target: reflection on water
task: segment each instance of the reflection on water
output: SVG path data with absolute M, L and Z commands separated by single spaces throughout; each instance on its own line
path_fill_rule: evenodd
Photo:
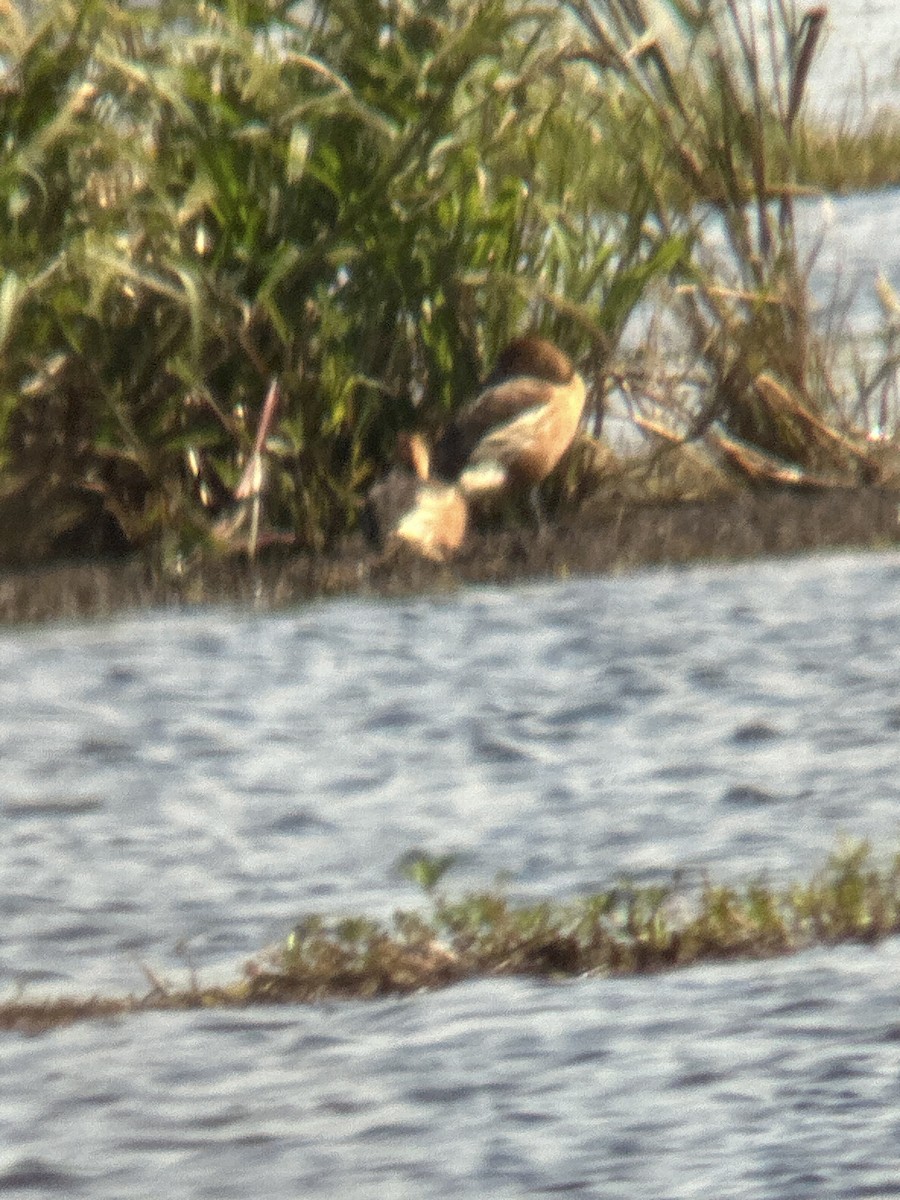
M 304 911 L 386 913 L 421 901 L 391 866 L 411 846 L 461 854 L 450 885 L 481 887 L 508 870 L 514 895 L 560 897 L 602 886 L 624 873 L 648 880 L 682 867 L 732 879 L 796 877 L 819 864 L 842 832 L 896 848 L 900 557 L 839 556 L 492 590 L 398 604 L 341 601 L 272 617 L 220 612 L 154 614 L 106 625 L 9 632 L 0 637 L 1 785 L 0 980 L 53 990 L 143 989 L 142 961 L 158 972 L 186 970 L 181 946 L 201 973 L 221 973 L 287 930 Z M 720 1196 L 891 1195 L 896 1183 L 897 945 L 811 953 L 790 961 L 708 967 L 659 978 L 543 984 L 492 980 L 402 1001 L 259 1012 L 147 1017 L 2 1043 L 0 1189 L 23 1194 L 247 1196 L 262 1173 L 269 1196 L 511 1196 L 576 1191 L 589 1195 Z

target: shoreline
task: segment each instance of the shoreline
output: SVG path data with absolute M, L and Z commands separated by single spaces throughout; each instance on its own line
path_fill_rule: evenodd
M 863 488 L 820 491 L 749 490 L 700 501 L 585 503 L 578 512 L 539 533 L 527 528 L 472 534 L 459 556 L 441 566 L 407 553 L 376 554 L 356 535 L 330 554 L 275 550 L 253 561 L 241 557 L 197 559 L 178 573 L 164 573 L 146 559 L 58 562 L 0 571 L 0 623 L 8 626 L 59 621 L 97 619 L 155 608 L 229 604 L 273 611 L 318 599 L 347 596 L 394 598 L 449 593 L 469 584 L 510 584 L 530 580 L 627 573 L 645 567 L 740 561 L 838 549 L 886 549 L 900 542 L 897 491 Z

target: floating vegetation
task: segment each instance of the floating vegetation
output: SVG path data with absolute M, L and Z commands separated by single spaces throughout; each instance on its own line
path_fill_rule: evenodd
M 402 870 L 426 889 L 431 907 L 424 913 L 398 912 L 389 924 L 358 917 L 331 923 L 316 915 L 299 921 L 282 945 L 246 965 L 242 978 L 227 986 L 203 987 L 194 976 L 188 987 L 172 987 L 152 976 L 153 989 L 145 996 L 33 999 L 22 996 L 0 1003 L 0 1028 L 32 1034 L 77 1021 L 138 1013 L 316 1002 L 336 998 L 375 998 L 439 988 L 472 978 L 518 976 L 552 979 L 649 974 L 713 961 L 772 958 L 817 946 L 853 942 L 873 943 L 900 931 L 900 853 L 885 865 L 877 864 L 867 842 L 840 848 L 809 881 L 776 887 L 760 879 L 742 887 L 706 882 L 692 889 L 676 876 L 665 886 L 636 886 L 625 881 L 603 892 L 566 903 L 513 903 L 502 888 L 454 899 L 437 889 L 452 859 L 408 854 Z

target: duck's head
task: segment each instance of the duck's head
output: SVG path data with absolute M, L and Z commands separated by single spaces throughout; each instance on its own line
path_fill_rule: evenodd
M 571 382 L 575 374 L 574 367 L 568 356 L 549 340 L 532 334 L 511 341 L 500 354 L 494 368 L 486 382 L 486 386 L 494 386 L 506 380 L 517 377 L 530 377 L 554 384 L 565 385 Z

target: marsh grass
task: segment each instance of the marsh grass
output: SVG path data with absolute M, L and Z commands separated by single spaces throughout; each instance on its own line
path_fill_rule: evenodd
M 818 946 L 851 942 L 874 943 L 900 932 L 900 855 L 880 866 L 866 843 L 842 846 L 809 881 L 776 887 L 761 879 L 742 887 L 703 881 L 692 886 L 678 875 L 664 885 L 638 886 L 625 881 L 603 892 L 569 902 L 515 903 L 502 887 L 454 899 L 438 888 L 452 859 L 407 855 L 406 874 L 421 881 L 431 901 L 426 912 L 398 912 L 389 924 L 358 916 L 330 923 L 316 914 L 300 920 L 282 945 L 247 964 L 242 978 L 228 985 L 203 987 L 192 970 L 189 987 L 172 986 L 149 974 L 153 988 L 145 996 L 35 999 L 20 996 L 0 1003 L 0 1028 L 24 1032 L 38 1032 L 83 1019 L 107 1018 L 145 1011 L 177 1011 L 323 1001 L 336 998 L 373 998 L 439 988 L 471 978 L 521 976 L 560 980 L 575 976 L 603 977 L 652 973 L 716 961 L 771 958 Z
M 663 0 L 664 37 L 636 3 L 350 0 L 294 7 L 285 0 L 175 0 L 132 8 L 107 0 L 51 0 L 37 8 L 10 0 L 0 21 L 0 554 L 8 562 L 135 547 L 168 566 L 240 545 L 241 489 L 270 382 L 277 380 L 283 404 L 259 462 L 251 545 L 275 538 L 320 551 L 355 526 L 362 494 L 388 463 L 398 428 L 415 424 L 433 432 L 469 394 L 504 340 L 527 325 L 558 339 L 584 369 L 599 414 L 623 331 L 638 306 L 665 280 L 700 381 L 686 413 L 669 414 L 679 437 L 701 437 L 716 423 L 729 439 L 717 448 L 740 471 L 743 445 L 829 477 L 879 479 L 865 452 L 822 434 L 853 401 L 828 374 L 794 237 L 792 204 L 824 134 L 800 113 L 822 19 L 772 0 L 769 37 L 750 24 L 741 5 Z M 900 149 L 886 130 L 860 136 L 844 182 L 869 178 L 863 155 L 894 161 Z M 863 392 L 890 386 L 892 359 L 859 381 Z M 709 254 L 709 214 L 727 234 L 727 256 Z
M 886 109 L 874 114 L 862 124 L 843 121 L 834 126 L 805 124 L 797 130 L 795 159 L 798 178 L 807 186 L 829 194 L 846 194 L 852 191 L 869 191 L 900 186 L 900 113 Z

